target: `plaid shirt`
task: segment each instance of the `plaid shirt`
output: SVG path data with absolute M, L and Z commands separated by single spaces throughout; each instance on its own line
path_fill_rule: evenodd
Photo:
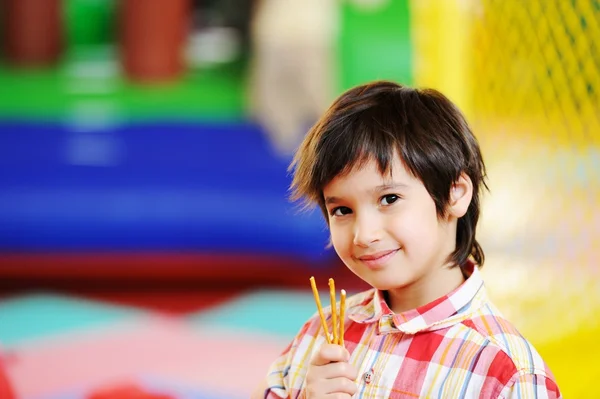
M 475 266 L 470 277 L 453 292 L 425 306 L 399 314 L 394 314 L 386 303 L 381 292 L 372 289 L 348 298 L 345 322 L 345 345 L 351 355 L 350 361 L 359 371 L 357 398 L 561 398 L 560 393 L 554 378 L 539 354 L 500 313 L 489 301 L 479 270 Z M 304 398 L 304 382 L 311 356 L 326 340 L 316 313 L 303 327 L 291 344 L 271 366 L 267 378 L 269 388 L 265 393 L 265 399 L 286 398 Z M 328 307 L 325 311 L 331 332 L 331 311 Z

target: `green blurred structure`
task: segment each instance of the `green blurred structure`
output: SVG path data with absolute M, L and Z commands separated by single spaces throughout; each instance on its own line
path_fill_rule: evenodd
M 11 95 L 0 95 L 0 117 L 10 117 L 49 120 L 67 118 L 78 103 L 94 101 L 111 110 L 113 117 L 131 119 L 156 117 L 222 120 L 239 120 L 245 117 L 246 63 L 243 59 L 218 67 L 198 69 L 191 68 L 179 81 L 167 85 L 143 86 L 133 84 L 124 79 L 119 70 L 116 47 L 116 2 L 112 0 L 65 0 L 65 29 L 67 49 L 62 62 L 55 68 L 44 70 L 16 70 L 0 64 L 0 86 L 2 91 Z M 376 79 L 392 79 L 408 84 L 412 83 L 410 28 L 408 0 L 389 1 L 386 6 L 376 10 L 364 11 L 346 2 L 342 7 L 342 31 L 340 37 L 338 60 L 341 67 L 339 79 L 340 91 L 363 82 Z

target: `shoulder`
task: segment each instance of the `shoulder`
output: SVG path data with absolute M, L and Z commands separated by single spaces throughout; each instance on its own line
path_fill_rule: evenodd
M 516 327 L 501 314 L 492 304 L 488 304 L 478 312 L 474 314 L 470 318 L 463 321 L 463 324 L 478 333 L 487 344 L 497 349 L 506 355 L 508 361 L 512 362 L 517 370 L 544 371 L 544 363 L 537 351 L 529 341 L 518 331 Z
M 491 303 L 461 323 L 478 336 L 483 351 L 487 355 L 480 358 L 487 364 L 487 377 L 494 377 L 508 389 L 514 386 L 528 384 L 533 387 L 538 385 L 547 387 L 548 390 L 557 389 L 554 377 L 539 353 L 532 344 L 518 331 L 516 327 L 501 314 Z

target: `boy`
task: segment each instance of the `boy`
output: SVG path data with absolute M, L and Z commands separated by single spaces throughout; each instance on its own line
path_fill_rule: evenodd
M 253 398 L 554 398 L 561 396 L 554 378 L 537 352 L 488 300 L 478 268 L 484 264 L 484 252 L 475 238 L 480 209 L 480 191 L 486 187 L 485 167 L 478 144 L 462 114 L 446 97 L 434 90 L 415 90 L 390 82 L 380 81 L 351 89 L 339 97 L 303 141 L 293 161 L 293 199 L 303 198 L 320 206 L 328 223 L 333 247 L 348 268 L 374 288 L 347 299 L 344 346 L 327 344 L 317 315 L 308 320 L 291 344 L 274 363 Z M 331 311 L 327 308 L 326 314 L 331 332 Z

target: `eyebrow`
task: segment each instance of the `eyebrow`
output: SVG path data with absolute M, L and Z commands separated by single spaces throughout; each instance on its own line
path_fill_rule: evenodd
M 385 191 L 402 188 L 408 188 L 408 185 L 403 183 L 392 183 L 390 184 L 386 184 L 377 186 L 371 191 L 376 192 L 380 192 Z M 333 196 L 331 197 L 325 197 L 325 203 L 326 205 L 335 204 L 341 202 L 340 198 Z
M 374 191 L 384 191 L 401 188 L 407 188 L 408 186 L 407 184 L 401 183 L 390 183 L 392 184 L 388 184 L 380 185 L 374 188 Z
M 340 199 L 337 197 L 325 197 L 325 203 L 326 205 L 335 204 L 340 202 Z

